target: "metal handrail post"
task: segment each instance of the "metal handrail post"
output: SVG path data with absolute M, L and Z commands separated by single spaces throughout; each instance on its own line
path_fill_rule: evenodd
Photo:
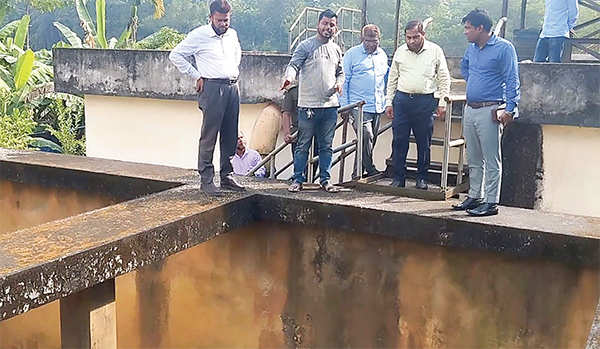
M 309 11 L 306 11 L 306 14 L 304 16 L 304 29 L 307 29 L 308 27 L 308 21 Z M 299 34 L 299 36 L 300 38 L 302 34 Z M 304 38 L 305 40 L 306 38 L 306 33 Z M 303 40 L 302 38 L 299 40 Z
M 458 169 L 457 182 L 456 186 L 460 186 L 463 182 L 464 162 L 464 156 L 466 140 L 461 146 L 460 144 L 459 150 Z M 463 105 L 463 110 L 461 120 L 461 138 L 465 139 L 464 138 L 464 113 L 466 108 L 466 104 Z
M 275 177 L 275 166 L 276 154 L 274 154 L 270 161 L 270 169 L 269 178 L 274 179 Z
M 357 170 L 357 175 L 359 180 L 362 179 L 363 173 L 363 144 L 364 140 L 363 133 L 363 122 L 364 118 L 363 111 L 363 104 L 358 106 L 358 113 L 356 122 L 357 136 L 356 158 Z
M 314 136 L 312 137 L 310 141 L 310 145 L 308 153 L 307 169 L 307 173 L 306 180 L 309 183 L 313 183 L 315 178 L 314 167 L 313 163 L 314 161 L 315 156 L 314 141 Z
M 343 182 L 344 176 L 345 162 L 345 158 L 344 154 L 346 153 L 346 150 L 344 149 L 341 154 L 342 158 L 340 165 L 339 174 L 339 182 Z M 342 134 L 342 144 L 345 144 L 347 141 L 348 125 L 349 121 L 349 117 L 344 119 L 343 129 Z M 333 168 L 333 163 L 332 166 Z
M 451 100 L 447 101 L 447 106 L 445 118 L 445 128 L 443 146 L 443 161 L 442 165 L 441 186 L 442 190 L 446 190 L 448 186 L 448 175 L 449 157 L 450 149 L 449 145 L 451 133 L 452 102 Z
M 270 153 L 266 156 L 256 165 L 250 170 L 246 176 L 253 176 L 256 171 L 261 167 L 267 163 L 271 158 L 273 158 L 291 143 L 287 143 L 283 142 L 278 146 Z M 338 113 L 340 113 L 351 110 L 351 109 L 359 106 L 366 103 L 364 100 L 362 101 L 356 102 L 338 109 Z M 336 130 L 344 124 L 344 121 L 341 121 L 336 124 Z M 299 131 L 295 131 L 291 136 L 292 138 L 297 137 Z M 289 164 L 284 167 L 284 170 L 291 165 Z M 283 171 L 281 170 L 277 172 L 279 174 Z
M 351 12 L 351 31 L 350 36 L 351 34 L 351 46 L 349 47 L 353 47 L 354 45 L 354 12 Z

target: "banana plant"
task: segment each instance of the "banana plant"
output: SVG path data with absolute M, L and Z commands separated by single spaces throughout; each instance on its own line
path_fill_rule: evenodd
M 106 0 L 96 0 L 96 23 L 93 22 L 86 5 L 86 0 L 75 0 L 76 8 L 84 34 L 83 40 L 78 37 L 70 28 L 59 22 L 53 22 L 53 24 L 61 33 L 69 43 L 61 42 L 55 45 L 55 47 L 92 48 L 101 48 L 106 49 L 111 48 L 124 48 L 131 35 L 131 31 L 126 28 L 119 39 L 113 38 L 106 40 Z
M 54 47 L 95 48 L 109 49 L 116 48 L 125 48 L 131 43 L 136 41 L 138 23 L 137 10 L 141 3 L 141 0 L 130 0 L 131 6 L 131 16 L 128 24 L 118 39 L 114 37 L 106 39 L 106 0 L 96 0 L 96 22 L 93 21 L 88 10 L 86 0 L 75 0 L 77 12 L 84 35 L 83 40 L 76 35 L 71 29 L 59 22 L 53 22 L 54 26 L 58 29 L 65 38 L 67 42 L 60 42 Z M 163 0 L 151 0 L 154 6 L 154 18 L 161 18 L 164 14 L 164 5 Z
M 48 90 L 48 87 L 52 85 L 53 77 L 53 71 L 51 66 L 45 63 L 50 60 L 49 54 L 45 52 L 34 53 L 31 49 L 25 49 L 25 44 L 28 33 L 28 27 L 30 20 L 30 16 L 26 15 L 19 20 L 8 24 L 0 29 L 0 92 L 9 95 L 11 103 L 7 105 L 7 110 L 10 112 L 26 103 L 33 92 L 37 92 L 41 90 Z
M 137 30 L 139 26 L 138 8 L 141 4 L 142 0 L 130 0 L 131 8 L 130 20 L 129 21 L 127 27 L 131 32 L 132 42 L 137 42 Z M 165 11 L 164 4 L 164 0 L 151 0 L 153 4 L 154 8 L 154 19 L 163 18 Z

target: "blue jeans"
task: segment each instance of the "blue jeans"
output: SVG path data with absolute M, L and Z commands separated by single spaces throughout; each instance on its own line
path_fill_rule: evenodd
M 562 62 L 562 58 L 564 47 L 565 41 L 568 39 L 564 37 L 554 37 L 550 38 L 539 38 L 536 45 L 535 52 L 533 60 L 535 62 L 549 62 L 558 63 Z
M 307 109 L 303 108 L 299 108 L 298 113 L 298 138 L 296 148 L 294 154 L 294 172 L 293 181 L 301 183 L 307 181 L 304 173 L 308 160 L 308 154 L 312 138 L 316 136 L 317 142 L 319 146 L 318 152 L 319 158 L 320 183 L 327 181 L 331 178 L 330 172 L 333 153 L 332 145 L 337 119 L 337 108 L 334 107 L 330 108 L 313 108 L 309 110 L 314 114 L 309 119 L 307 116 Z

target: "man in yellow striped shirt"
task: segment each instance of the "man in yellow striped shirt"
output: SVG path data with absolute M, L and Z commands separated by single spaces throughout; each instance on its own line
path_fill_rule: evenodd
M 388 79 L 386 105 L 386 114 L 392 121 L 393 136 L 392 149 L 392 162 L 394 170 L 392 186 L 399 187 L 405 187 L 406 167 L 406 158 L 409 146 L 409 141 L 411 129 L 416 140 L 418 156 L 417 189 L 428 189 L 427 176 L 430 160 L 430 148 L 433 131 L 433 119 L 436 114 L 441 119 L 446 111 L 446 103 L 444 98 L 449 95 L 450 87 L 450 76 L 445 56 L 442 49 L 436 44 L 426 40 L 422 21 L 409 21 L 405 28 L 406 43 L 399 47 L 394 55 Z

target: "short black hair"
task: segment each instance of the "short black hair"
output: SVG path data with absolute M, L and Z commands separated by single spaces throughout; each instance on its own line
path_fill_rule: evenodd
M 484 30 L 487 32 L 491 31 L 492 24 L 492 20 L 488 12 L 484 9 L 476 8 L 465 16 L 462 20 L 463 25 L 468 22 L 476 28 L 483 25 Z
M 425 32 L 423 27 L 423 23 L 419 20 L 411 20 L 406 24 L 404 32 L 406 34 L 407 31 L 416 28 L 420 34 L 425 34 Z
M 337 14 L 330 9 L 327 9 L 321 13 L 320 14 L 318 19 L 319 23 L 322 19 L 324 17 L 331 18 L 329 19 L 336 18 L 337 20 Z
M 217 12 L 224 14 L 231 12 L 231 6 L 228 0 L 216 0 L 210 3 L 210 13 L 211 15 Z

